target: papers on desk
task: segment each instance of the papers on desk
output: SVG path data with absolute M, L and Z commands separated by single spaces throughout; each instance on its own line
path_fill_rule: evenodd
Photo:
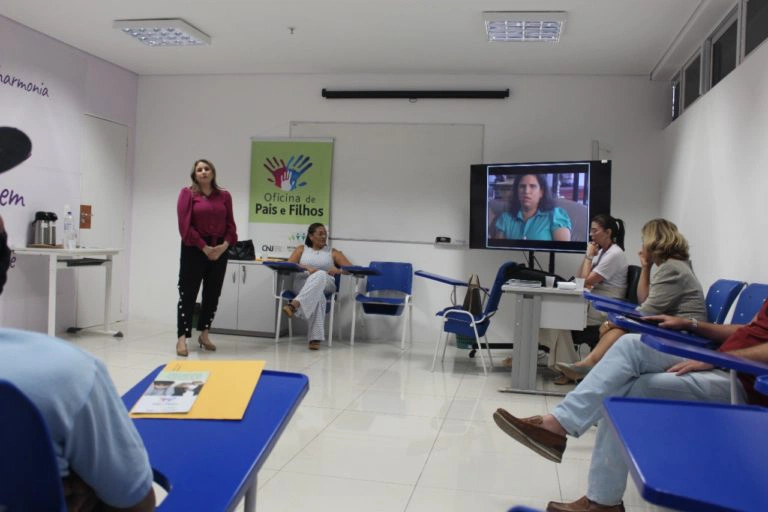
M 128 415 L 133 418 L 207 419 L 230 420 L 242 420 L 266 361 L 245 360 L 241 361 L 211 360 L 189 360 L 187 361 L 171 361 L 158 376 L 157 381 L 165 373 L 207 373 L 207 378 L 197 397 L 188 412 L 138 412 L 135 406 Z M 144 397 L 136 401 L 138 405 Z
M 136 413 L 186 413 L 192 408 L 208 377 L 209 372 L 176 372 L 162 371 L 156 378 L 131 410 Z
M 509 279 L 505 284 L 510 286 L 521 287 L 536 288 L 540 288 L 542 285 L 540 281 L 515 279 Z

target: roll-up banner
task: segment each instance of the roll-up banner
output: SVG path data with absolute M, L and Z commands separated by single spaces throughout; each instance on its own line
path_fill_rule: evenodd
M 252 138 L 251 143 L 251 165 L 249 207 L 249 235 L 254 243 L 257 257 L 288 257 L 296 246 L 304 243 L 307 228 L 311 223 L 318 222 L 328 225 L 330 221 L 330 200 L 333 147 L 333 139 L 310 139 L 302 138 L 268 139 Z

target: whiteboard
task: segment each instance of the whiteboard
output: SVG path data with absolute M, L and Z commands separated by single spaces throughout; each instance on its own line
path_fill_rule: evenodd
M 470 165 L 483 162 L 484 125 L 473 124 L 328 123 L 292 122 L 290 128 L 291 137 L 330 137 L 334 139 L 334 148 L 331 195 L 330 230 L 333 239 L 364 240 L 380 240 L 423 243 L 433 243 L 436 236 L 449 236 L 454 240 L 468 241 Z

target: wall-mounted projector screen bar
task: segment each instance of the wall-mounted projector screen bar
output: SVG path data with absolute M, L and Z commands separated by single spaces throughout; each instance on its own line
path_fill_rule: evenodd
M 327 99 L 411 99 L 422 98 L 445 99 L 507 99 L 510 95 L 510 89 L 496 90 L 330 90 L 322 88 L 322 96 Z

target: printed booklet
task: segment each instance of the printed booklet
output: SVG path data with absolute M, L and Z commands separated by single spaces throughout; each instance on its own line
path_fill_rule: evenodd
M 185 413 L 189 412 L 208 378 L 209 372 L 174 372 L 162 371 L 156 378 L 136 403 L 131 412 L 136 413 Z

